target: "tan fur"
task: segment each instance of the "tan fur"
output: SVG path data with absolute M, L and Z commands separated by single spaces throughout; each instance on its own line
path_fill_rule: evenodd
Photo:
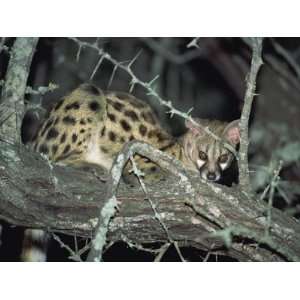
M 115 157 L 127 141 L 137 140 L 149 143 L 155 147 L 172 155 L 183 162 L 187 169 L 201 172 L 205 169 L 203 179 L 215 181 L 220 177 L 220 170 L 228 167 L 232 160 L 232 154 L 206 133 L 187 123 L 188 132 L 177 140 L 162 128 L 149 105 L 129 94 L 116 92 L 108 92 L 104 93 L 99 89 L 89 84 L 83 84 L 59 102 L 51 111 L 39 130 L 37 136 L 32 145 L 34 149 L 45 154 L 55 162 L 74 165 L 84 163 L 91 163 L 99 165 L 109 170 Z M 217 121 L 199 120 L 202 125 L 206 126 L 217 135 L 226 139 L 226 134 L 224 130 L 228 124 Z M 224 154 L 228 154 L 228 160 L 222 168 L 218 163 L 218 157 Z M 139 159 L 139 167 L 143 169 L 152 165 L 146 160 Z M 199 160 L 199 151 L 207 152 L 207 158 L 205 162 Z M 206 174 L 217 172 L 215 178 Z M 236 132 L 232 131 L 231 136 Z

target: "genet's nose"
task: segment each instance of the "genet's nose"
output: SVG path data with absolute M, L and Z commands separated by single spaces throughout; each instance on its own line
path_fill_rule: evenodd
M 216 174 L 213 172 L 208 172 L 207 175 L 207 179 L 211 181 L 215 181 L 216 179 Z

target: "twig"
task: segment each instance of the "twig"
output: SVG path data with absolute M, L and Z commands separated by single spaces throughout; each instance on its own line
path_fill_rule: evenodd
M 198 49 L 179 55 L 172 52 L 165 47 L 163 46 L 152 38 L 147 38 L 144 37 L 140 38 L 145 44 L 155 52 L 162 56 L 167 60 L 175 64 L 180 65 L 184 64 L 198 57 L 204 56 L 203 55 L 203 53 Z M 165 39 L 169 39 L 171 38 L 167 38 Z
M 52 236 L 54 240 L 58 242 L 61 247 L 62 248 L 66 249 L 71 255 L 70 257 L 69 255 L 69 259 L 79 262 L 82 262 L 80 255 L 78 255 L 76 251 L 75 253 L 69 246 L 62 242 L 62 241 L 59 237 L 59 236 L 54 233 L 51 233 Z
M 165 232 L 167 236 L 168 241 L 175 246 L 175 248 L 181 260 L 181 261 L 185 261 L 185 260 L 180 250 L 176 241 L 172 238 L 170 233 L 161 216 L 158 212 L 156 208 L 156 206 L 149 195 L 145 184 L 142 178 L 141 177 L 141 172 L 137 167 L 135 162 L 132 156 L 130 158 L 132 165 L 134 174 L 138 177 L 139 182 L 145 195 L 148 198 L 146 198 L 150 204 L 151 207 L 154 213 L 155 218 L 157 219 Z
M 292 250 L 291 252 L 288 247 L 278 243 L 271 238 L 271 236 L 267 236 L 263 234 L 260 234 L 252 230 L 248 229 L 242 225 L 238 225 L 236 226 L 229 226 L 223 230 L 219 230 L 214 233 L 210 234 L 211 237 L 217 237 L 223 239 L 224 243 L 229 247 L 231 246 L 233 236 L 237 236 L 242 237 L 249 238 L 254 240 L 261 244 L 265 244 L 267 245 L 279 253 L 283 254 L 285 257 L 291 261 L 299 261 L 299 256 L 294 254 Z
M 161 261 L 162 258 L 166 252 L 169 248 L 170 247 L 170 243 L 167 243 L 163 245 L 159 250 L 160 250 L 157 256 L 155 257 L 154 262 L 157 262 Z
M 39 86 L 37 90 L 32 89 L 32 87 L 28 86 L 27 85 L 25 93 L 27 94 L 40 95 L 44 95 L 49 92 L 51 92 L 60 87 L 58 85 L 50 82 L 48 86 Z
M 121 234 L 121 240 L 125 242 L 130 248 L 134 248 L 138 250 L 143 251 L 148 253 L 160 255 L 161 253 L 166 251 L 167 250 L 170 245 L 170 243 L 166 243 L 161 247 L 157 249 L 154 249 L 146 248 L 143 246 L 139 244 L 135 243 L 130 240 L 123 234 Z M 166 250 L 164 250 L 165 248 Z
M 277 187 L 280 177 L 279 179 L 279 174 L 282 168 L 283 162 L 284 161 L 279 161 L 277 168 L 274 169 L 273 173 L 273 177 L 270 183 L 269 195 L 267 213 L 267 221 L 265 233 L 266 237 L 269 237 L 270 229 L 271 229 L 272 217 L 273 200 L 274 196 L 275 188 Z
M 109 223 L 113 216 L 115 215 L 117 207 L 117 200 L 115 196 L 120 177 L 118 181 L 115 181 L 113 175 L 112 175 L 109 181 L 109 185 L 107 186 L 112 186 L 111 191 L 109 188 L 107 200 L 101 210 L 98 218 L 98 222 L 95 229 L 96 234 L 92 241 L 91 248 L 88 255 L 87 260 L 88 261 L 100 262 L 102 259 L 103 250 L 106 243 L 106 237 Z
M 240 145 L 238 167 L 239 165 L 239 182 L 242 189 L 246 192 L 250 193 L 251 191 L 248 162 L 248 148 L 249 144 L 248 131 L 248 124 L 253 101 L 255 94 L 256 84 L 256 80 L 258 72 L 260 68 L 263 63 L 261 54 L 262 52 L 262 48 L 263 38 L 251 38 L 252 44 L 252 55 L 251 66 L 249 75 L 247 79 L 247 87 L 244 99 L 244 103 L 241 116 L 240 123 L 240 130 L 241 134 L 240 139 Z
M 189 44 L 188 42 L 187 48 L 189 48 L 194 47 L 199 48 L 198 42 L 200 38 L 201 37 L 198 37 L 194 38 Z

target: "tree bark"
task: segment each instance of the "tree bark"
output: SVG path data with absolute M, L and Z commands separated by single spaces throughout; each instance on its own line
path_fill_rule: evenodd
M 300 260 L 300 223 L 275 208 L 271 209 L 272 223 L 268 239 L 264 237 L 267 221 L 266 213 L 267 209 L 266 205 L 248 197 L 237 188 L 231 188 L 214 184 L 210 185 L 199 182 L 198 177 L 192 177 L 191 181 L 196 192 L 195 199 L 191 200 L 191 195 L 184 190 L 177 178 L 172 177 L 165 182 L 147 187 L 148 191 L 156 205 L 157 209 L 173 240 L 178 241 L 180 245 L 191 246 L 216 253 L 228 255 L 242 261 L 265 261 Z M 0 218 L 13 224 L 34 227 L 86 237 L 91 237 L 98 220 L 99 212 L 105 204 L 105 198 L 107 185 L 92 173 L 81 170 L 53 165 L 37 153 L 33 153 L 23 146 L 0 143 Z M 121 183 L 118 190 L 117 199 L 120 203 L 118 212 L 110 223 L 107 239 L 111 241 L 120 241 L 125 237 L 134 243 L 143 244 L 158 242 L 167 243 L 168 238 L 160 223 L 155 218 L 154 213 L 141 188 L 131 188 Z M 233 227 L 231 234 L 233 238 L 228 249 L 224 246 L 225 236 L 217 235 L 220 230 Z
M 2 92 L 2 96 L 0 102 L 0 133 L 5 140 L 19 141 L 20 137 L 20 128 L 24 110 L 24 97 L 27 85 L 27 80 L 29 73 L 31 63 L 38 40 L 38 38 L 17 38 L 13 46 L 5 79 L 5 83 Z

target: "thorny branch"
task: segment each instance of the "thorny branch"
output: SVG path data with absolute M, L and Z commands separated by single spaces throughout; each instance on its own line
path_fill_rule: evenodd
M 249 120 L 253 101 L 255 94 L 256 84 L 256 80 L 258 72 L 260 68 L 263 63 L 262 58 L 262 48 L 263 38 L 251 38 L 252 44 L 252 53 L 251 67 L 249 75 L 247 79 L 247 87 L 244 99 L 244 103 L 241 116 L 240 123 L 240 129 L 241 135 L 240 140 L 239 161 L 238 159 L 239 173 L 239 183 L 242 189 L 246 192 L 251 192 L 251 186 L 249 173 L 248 158 L 248 148 L 249 144 L 248 125 Z
M 44 95 L 49 92 L 51 92 L 58 88 L 59 86 L 57 84 L 51 83 L 47 86 L 39 86 L 37 90 L 34 90 L 32 87 L 28 86 L 27 87 L 25 93 L 27 94 L 40 95 Z
M 196 49 L 180 55 L 176 54 L 164 47 L 159 43 L 152 38 L 146 38 L 144 37 L 140 39 L 151 49 L 157 53 L 162 56 L 167 60 L 175 64 L 181 65 L 199 57 L 203 56 L 202 50 L 201 52 L 200 49 Z M 168 38 L 166 39 L 170 39 L 172 38 Z
M 193 118 L 189 115 L 192 109 L 191 109 L 186 113 L 183 112 L 174 108 L 171 101 L 161 98 L 160 96 L 153 87 L 154 84 L 159 75 L 155 76 L 151 81 L 147 82 L 142 81 L 136 76 L 131 67 L 137 58 L 138 55 L 133 58 L 129 63 L 120 62 L 113 58 L 110 54 L 106 52 L 101 48 L 100 49 L 97 45 L 88 43 L 89 42 L 82 41 L 76 38 L 68 38 L 78 44 L 79 48 L 80 49 L 85 47 L 93 49 L 98 52 L 99 57 L 107 60 L 112 63 L 115 67 L 123 70 L 129 74 L 131 78 L 130 86 L 130 91 L 131 93 L 136 84 L 140 85 L 142 87 L 146 90 L 148 95 L 152 96 L 159 101 L 160 105 L 167 107 L 171 116 L 176 115 L 180 116 L 189 121 L 196 126 L 200 127 L 204 131 L 215 139 L 221 142 L 236 156 L 237 156 L 236 150 L 230 144 L 226 143 L 219 137 L 210 131 L 208 127 L 205 127 L 193 120 Z

